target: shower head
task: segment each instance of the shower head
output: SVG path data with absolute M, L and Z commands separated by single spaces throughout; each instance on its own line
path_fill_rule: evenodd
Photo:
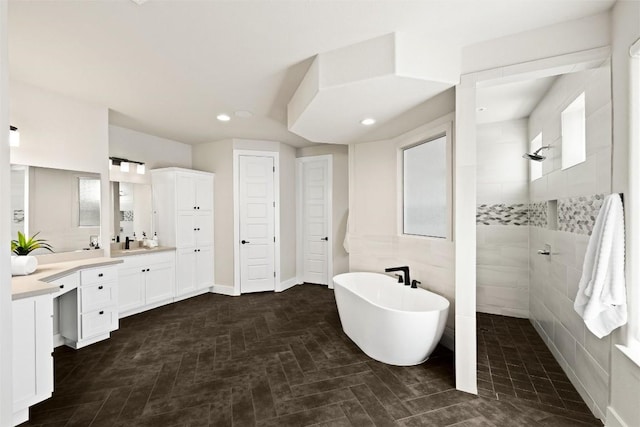
M 532 154 L 530 153 L 524 153 L 522 157 L 529 160 L 540 162 L 546 159 L 546 156 L 539 154 L 540 151 L 544 149 L 548 149 L 550 148 L 549 144 L 541 147 Z

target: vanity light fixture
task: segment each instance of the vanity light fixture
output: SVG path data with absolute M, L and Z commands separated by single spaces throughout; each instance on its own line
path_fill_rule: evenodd
M 360 121 L 362 122 L 359 122 L 363 125 L 368 126 L 372 125 L 376 123 L 376 120 L 372 118 L 366 118 Z
M 11 147 L 18 147 L 20 144 L 20 135 L 17 127 L 10 125 L 9 143 Z
M 227 114 L 222 113 L 222 114 L 217 115 L 217 120 L 221 121 L 226 122 L 230 121 L 231 117 Z
M 126 173 L 130 171 L 130 165 L 135 163 L 136 167 L 136 173 L 141 174 L 145 174 L 146 170 L 145 162 L 136 161 L 123 158 L 115 157 L 109 157 L 109 167 L 111 170 L 112 166 L 119 166 L 121 172 L 125 172 Z

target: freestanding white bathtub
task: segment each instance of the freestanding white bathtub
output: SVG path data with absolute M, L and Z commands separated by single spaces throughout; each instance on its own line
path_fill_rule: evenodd
M 335 296 L 339 314 L 344 332 L 370 357 L 384 363 L 400 366 L 416 365 L 426 361 L 440 340 L 444 331 L 450 302 L 441 296 L 421 288 L 414 289 L 399 283 L 390 276 L 377 273 L 354 272 L 337 275 L 333 278 L 335 289 Z

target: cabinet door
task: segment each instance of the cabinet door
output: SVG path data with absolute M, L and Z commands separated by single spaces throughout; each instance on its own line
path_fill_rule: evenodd
M 53 360 L 52 356 L 53 348 L 53 307 L 52 294 L 39 296 L 12 301 L 13 337 L 13 411 L 17 413 L 51 396 L 53 389 Z M 22 422 L 27 418 L 13 421 Z
M 176 173 L 176 198 L 178 211 L 193 211 L 197 210 L 195 180 L 194 175 L 183 173 Z
M 144 267 L 130 267 L 119 272 L 118 289 L 118 309 L 121 314 L 137 308 L 143 306 L 145 301 L 144 288 Z
M 210 176 L 198 176 L 195 178 L 196 194 L 196 204 L 197 210 L 201 212 L 205 211 L 209 212 L 213 210 L 213 203 L 214 191 L 213 178 Z
M 210 212 L 209 214 L 197 214 L 194 219 L 195 227 L 195 246 L 199 248 L 205 246 L 213 246 L 213 216 Z
M 164 264 L 159 264 L 151 265 L 145 275 L 146 303 L 147 305 L 171 299 L 174 297 L 175 293 L 174 281 L 175 275 L 174 266 L 170 263 L 166 263 Z
M 197 253 L 195 248 L 178 249 L 176 267 L 177 271 L 176 278 L 176 295 L 178 296 L 183 295 L 189 292 L 196 290 L 196 255 Z
M 179 248 L 196 247 L 196 232 L 197 227 L 195 214 L 191 212 L 182 212 L 177 215 L 177 223 L 176 247 Z
M 197 259 L 196 266 L 196 283 L 197 289 L 204 289 L 202 288 L 213 286 L 214 282 L 214 264 L 213 251 L 212 247 L 201 247 L 196 254 Z

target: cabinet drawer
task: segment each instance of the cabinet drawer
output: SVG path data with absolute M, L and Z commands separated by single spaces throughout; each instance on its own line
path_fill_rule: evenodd
M 116 304 L 115 281 L 102 284 L 97 284 L 89 286 L 84 286 L 80 288 L 81 300 L 81 312 L 86 313 L 93 310 L 102 309 Z
M 53 296 L 58 297 L 72 290 L 77 288 L 79 284 L 79 275 L 76 271 L 76 273 L 65 276 L 54 280 L 50 282 L 53 285 L 57 285 L 61 289 Z
M 89 313 L 85 313 L 81 315 L 81 339 L 87 339 L 92 337 L 110 332 L 112 328 L 112 324 L 117 314 L 115 308 L 106 308 L 108 309 L 94 311 Z
M 98 268 L 83 270 L 80 272 L 81 276 L 81 281 L 82 285 L 112 281 L 116 280 L 117 274 L 116 268 L 112 267 L 101 267 L 103 268 Z

